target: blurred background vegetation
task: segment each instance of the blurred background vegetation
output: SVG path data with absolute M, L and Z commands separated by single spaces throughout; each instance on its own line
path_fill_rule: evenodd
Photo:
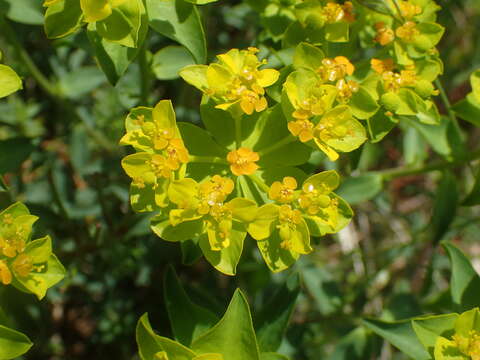
M 450 227 L 439 234 L 431 220 L 438 202 L 448 202 L 442 187 L 452 196 L 461 198 L 469 190 L 478 169 L 471 167 L 455 169 L 456 179 L 444 177 L 439 185 L 439 173 L 433 173 L 396 177 L 377 192 L 368 181 L 344 188 L 343 192 L 355 205 L 356 216 L 353 223 L 338 235 L 315 240 L 316 252 L 304 257 L 289 271 L 274 275 L 269 272 L 252 242 L 248 242 L 236 277 L 227 277 L 216 271 L 202 259 L 184 258 L 179 245 L 161 241 L 148 229 L 148 215 L 133 214 L 128 199 L 129 180 L 120 167 L 120 160 L 130 150 L 117 146 L 124 129 L 124 118 L 129 109 L 138 105 L 152 105 L 161 99 L 173 99 L 179 121 L 199 122 L 199 93 L 179 79 L 157 80 L 166 76 L 154 72 L 145 74 L 135 62 L 115 87 L 111 86 L 94 62 L 92 50 L 84 31 L 58 41 L 47 41 L 41 26 L 2 20 L 0 24 L 0 45 L 5 59 L 24 79 L 24 90 L 0 102 L 0 166 L 10 171 L 6 178 L 11 193 L 0 192 L 0 209 L 15 199 L 25 202 L 34 214 L 41 217 L 35 228 L 36 235 L 50 234 L 53 238 L 55 251 L 68 270 L 68 277 L 39 304 L 34 297 L 6 287 L 0 287 L 0 294 L 8 305 L 5 310 L 15 320 L 15 328 L 29 335 L 35 344 L 25 359 L 134 359 L 136 351 L 134 328 L 139 317 L 148 310 L 152 323 L 164 336 L 172 336 L 163 301 L 162 278 L 168 263 L 173 263 L 190 296 L 221 315 L 236 286 L 241 287 L 249 296 L 254 314 L 268 308 L 271 295 L 293 272 L 301 273 L 302 291 L 280 351 L 294 359 L 403 359 L 389 344 L 359 327 L 361 317 L 373 316 L 391 320 L 449 309 L 447 290 L 449 271 L 447 256 L 434 246 L 442 237 L 458 242 L 480 269 L 479 207 L 459 208 Z M 476 0 L 440 0 L 439 23 L 447 28 L 439 49 L 446 66 L 442 81 L 451 101 L 455 102 L 470 92 L 468 75 L 480 66 L 480 3 Z M 403 165 L 428 163 L 438 157 L 417 130 L 406 128 L 394 130 L 381 144 L 368 144 L 359 151 L 343 158 L 338 170 L 344 177 Z M 233 46 L 240 48 L 250 46 L 262 32 L 261 19 L 246 1 L 220 1 L 202 8 L 207 33 L 209 59 Z M 25 61 L 27 55 L 59 91 L 52 92 L 33 76 Z M 173 42 L 151 31 L 147 48 L 154 54 Z M 468 149 L 479 143 L 480 129 L 462 121 L 460 125 L 468 138 Z M 332 164 L 317 156 L 312 156 L 310 169 L 329 169 Z M 150 79 L 142 89 L 140 78 Z M 11 166 L 24 159 L 21 168 Z M 439 108 L 446 110 L 438 97 Z

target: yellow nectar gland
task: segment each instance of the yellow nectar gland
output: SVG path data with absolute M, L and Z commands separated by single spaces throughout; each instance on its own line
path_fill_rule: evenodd
M 158 128 L 156 124 L 152 122 L 143 122 L 144 116 L 140 115 L 137 119 L 137 124 L 141 124 L 142 132 L 152 140 L 153 146 L 155 150 L 162 150 L 166 148 L 175 137 L 175 133 L 174 129 L 166 129 Z
M 382 74 L 389 71 L 393 71 L 395 65 L 393 59 L 389 58 L 384 60 L 380 59 L 372 58 L 370 62 L 371 66 L 371 67 L 376 73 L 381 74 Z
M 25 249 L 25 241 L 26 233 L 28 230 L 28 226 L 24 225 L 18 225 L 13 222 L 13 217 L 9 214 L 5 214 L 2 220 L 5 225 L 1 230 L 0 237 L 0 252 L 5 256 L 11 258 L 15 257 L 17 254 L 22 253 Z
M 332 2 L 327 3 L 325 7 L 322 10 L 322 14 L 324 17 L 326 22 L 330 24 L 335 23 L 342 21 L 353 22 L 355 19 L 353 12 L 353 5 L 351 1 L 347 1 L 342 5 Z
M 422 9 L 420 6 L 412 4 L 407 1 L 401 1 L 398 3 L 402 15 L 404 18 L 409 19 L 413 18 L 413 17 L 422 13 Z
M 10 270 L 7 265 L 5 261 L 1 260 L 0 261 L 0 282 L 5 285 L 7 285 L 11 283 L 12 279 L 12 275 Z
M 282 241 L 279 246 L 284 249 L 291 250 L 293 246 L 292 241 L 293 233 L 295 230 L 297 225 L 301 223 L 302 218 L 301 211 L 294 209 L 292 209 L 290 205 L 280 205 L 279 212 L 279 223 L 278 228 L 280 237 Z
M 337 199 L 331 199 L 327 194 L 326 196 L 327 191 L 326 187 L 319 190 L 315 188 L 313 184 L 307 183 L 303 185 L 301 194 L 298 201 L 301 208 L 305 210 L 309 215 L 314 215 L 318 214 L 321 210 L 325 209 L 333 205 L 334 206 L 338 205 Z
M 322 64 L 317 71 L 320 75 L 323 81 L 329 81 L 333 82 L 344 78 L 345 76 L 353 74 L 355 69 L 354 65 L 347 58 L 343 56 L 338 56 L 333 59 L 328 58 L 322 59 Z
M 379 22 L 375 24 L 375 29 L 377 32 L 376 36 L 375 36 L 374 40 L 380 44 L 380 45 L 385 46 L 391 43 L 395 38 L 395 32 L 383 22 Z
M 308 119 L 311 117 L 321 115 L 325 112 L 325 104 L 323 100 L 312 95 L 308 99 L 301 101 L 296 104 L 298 107 L 292 114 L 293 117 L 297 119 L 304 120 Z
M 298 137 L 301 142 L 305 142 L 309 141 L 313 139 L 313 134 L 314 124 L 311 122 L 307 120 L 295 120 L 297 121 L 292 121 L 288 123 L 288 129 L 291 133 L 293 135 Z
M 229 178 L 225 178 L 218 175 L 214 175 L 210 180 L 200 184 L 199 189 L 200 205 L 197 210 L 200 214 L 204 215 L 210 213 L 211 207 L 217 204 L 223 203 L 229 194 L 231 194 L 234 188 L 234 182 Z
M 382 76 L 384 87 L 386 91 L 392 91 L 394 92 L 403 87 L 414 86 L 417 80 L 415 70 L 401 70 L 400 73 L 389 71 L 383 73 Z
M 266 60 L 260 61 L 256 55 L 259 50 L 253 47 L 249 47 L 248 50 L 241 50 L 240 53 L 244 58 L 244 65 L 239 71 L 235 68 L 235 73 L 233 78 L 228 86 L 228 89 L 223 96 L 228 101 L 234 102 L 239 101 L 240 107 L 245 114 L 250 115 L 254 112 L 260 112 L 266 109 L 268 105 L 266 98 L 264 97 L 265 91 L 263 86 L 269 86 L 277 80 L 275 76 L 271 79 L 265 79 L 267 73 L 271 75 L 267 70 L 258 70 L 260 66 L 266 64 Z M 228 53 L 219 56 L 220 60 L 228 65 L 233 61 Z M 215 95 L 213 93 L 208 95 Z
M 18 276 L 23 277 L 27 277 L 33 269 L 34 268 L 33 263 L 33 259 L 29 256 L 25 254 L 20 254 L 13 262 L 12 266 L 14 271 Z
M 259 159 L 259 154 L 245 147 L 242 147 L 237 150 L 234 150 L 228 153 L 227 160 L 230 164 L 230 168 L 233 174 L 237 176 L 244 175 L 249 175 L 254 174 L 259 167 L 256 163 Z
M 480 360 L 480 332 L 474 330 L 470 331 L 470 332 L 468 337 L 462 336 L 457 334 L 453 335 L 453 340 L 460 351 L 465 355 L 470 356 L 472 360 Z
M 292 177 L 284 177 L 282 182 L 277 181 L 272 184 L 269 191 L 268 195 L 271 200 L 277 201 L 281 203 L 291 203 L 294 199 L 294 192 L 297 187 L 297 181 Z
M 336 88 L 337 86 L 339 100 L 342 102 L 347 102 L 351 98 L 354 93 L 358 92 L 359 88 L 359 84 L 355 81 L 351 80 L 339 79 L 336 85 Z
M 413 42 L 415 39 L 420 33 L 416 26 L 415 22 L 409 21 L 406 22 L 401 26 L 396 29 L 396 36 L 403 40 L 405 42 L 410 43 L 408 42 Z

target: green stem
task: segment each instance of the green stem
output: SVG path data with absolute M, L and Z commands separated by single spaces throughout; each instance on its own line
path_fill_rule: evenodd
M 15 49 L 20 59 L 25 65 L 28 69 L 30 73 L 35 79 L 39 86 L 54 99 L 61 99 L 62 97 L 58 90 L 56 86 L 51 83 L 43 74 L 34 63 L 29 54 L 25 49 L 18 39 L 15 33 L 11 27 L 6 19 L 2 16 L 0 16 L 0 26 L 1 32 L 7 40 Z
M 429 172 L 438 170 L 442 170 L 455 167 L 474 160 L 480 159 L 480 149 L 476 150 L 463 157 L 458 158 L 451 161 L 438 161 L 424 166 L 418 167 L 401 167 L 380 171 L 374 173 L 381 175 L 384 180 L 388 181 L 396 178 L 408 176 L 421 174 Z
M 235 135 L 236 147 L 238 150 L 241 146 L 242 148 L 242 116 L 240 115 L 234 115 L 235 127 Z
M 457 131 L 459 135 L 463 135 L 457 119 L 447 95 L 445 90 L 440 80 L 438 78 L 435 80 L 435 84 L 440 92 L 440 96 L 445 107 L 447 111 L 449 117 L 454 126 L 455 130 Z
M 394 6 L 395 6 L 400 19 L 403 21 L 401 22 L 405 22 L 405 20 L 403 16 L 400 8 L 397 2 L 397 0 L 393 0 Z
M 190 158 L 190 162 L 199 163 L 204 163 L 223 164 L 227 165 L 229 164 L 227 160 L 220 157 L 206 156 L 195 156 L 191 155 Z
M 269 191 L 269 186 L 265 184 L 266 183 L 257 176 L 258 175 L 252 174 L 247 176 L 256 184 L 265 192 L 268 193 Z
M 141 88 L 140 99 L 141 103 L 148 107 L 148 103 L 150 87 L 151 82 L 150 81 L 150 70 L 147 57 L 147 50 L 145 42 L 140 49 L 138 58 L 140 71 L 140 80 Z
M 264 156 L 286 145 L 295 141 L 296 139 L 297 138 L 290 134 L 284 138 L 270 146 L 258 152 L 260 156 Z

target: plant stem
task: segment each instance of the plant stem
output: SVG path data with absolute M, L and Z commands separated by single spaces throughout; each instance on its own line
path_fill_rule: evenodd
M 258 152 L 260 156 L 264 156 L 288 144 L 295 141 L 296 139 L 297 138 L 290 134 L 289 135 L 270 146 Z
M 381 171 L 373 172 L 382 176 L 384 180 L 388 181 L 396 178 L 420 174 L 437 170 L 441 170 L 454 167 L 475 160 L 480 159 L 480 148 L 475 151 L 470 153 L 465 156 L 449 161 L 444 160 L 435 162 L 424 166 L 418 167 L 400 167 Z
M 229 164 L 227 160 L 219 157 L 207 156 L 195 156 L 191 155 L 190 158 L 190 162 L 199 163 L 204 163 L 223 164 L 227 165 Z
M 20 59 L 25 65 L 28 69 L 30 73 L 35 79 L 41 88 L 53 98 L 58 100 L 62 98 L 61 94 L 59 93 L 58 88 L 49 81 L 38 68 L 33 61 L 28 53 L 18 39 L 15 33 L 11 27 L 6 19 L 2 16 L 0 16 L 0 26 L 1 32 L 7 40 L 15 49 Z
M 242 125 L 241 120 L 242 122 L 242 116 L 240 115 L 234 115 L 235 127 L 235 136 L 236 148 L 239 149 L 242 145 Z
M 264 192 L 268 193 L 269 191 L 269 186 L 265 184 L 265 182 L 256 175 L 254 174 L 250 174 L 252 175 L 248 175 L 249 178 L 261 188 Z
M 147 50 L 145 42 L 141 47 L 139 53 L 138 57 L 140 72 L 140 80 L 141 88 L 140 99 L 141 103 L 148 107 L 148 103 L 150 87 L 150 73 L 149 66 L 147 58 Z
M 462 133 L 462 132 L 457 119 L 447 95 L 445 90 L 440 80 L 438 78 L 435 80 L 435 84 L 440 92 L 440 96 L 442 100 L 447 111 L 449 117 L 454 126 L 455 129 L 461 137 Z

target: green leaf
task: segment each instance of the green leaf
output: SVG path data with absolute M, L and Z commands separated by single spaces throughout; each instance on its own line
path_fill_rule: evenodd
M 176 41 L 185 46 L 191 52 L 197 63 L 204 63 L 206 60 L 206 44 L 205 35 L 199 13 L 196 6 L 182 0 L 165 0 L 161 1 L 155 0 L 146 0 L 149 17 L 150 25 L 155 31 Z
M 113 85 L 115 85 L 125 72 L 130 64 L 138 54 L 139 50 L 134 48 L 129 48 L 103 39 L 96 31 L 94 23 L 88 25 L 88 38 L 94 49 L 96 58 L 98 63 L 108 80 Z
M 79 0 L 62 0 L 48 7 L 45 16 L 45 22 L 44 26 L 45 32 L 48 38 L 58 38 L 66 36 L 73 33 L 79 29 L 83 24 L 82 20 L 83 16 Z
M 284 355 L 272 352 L 264 352 L 260 354 L 260 360 L 289 360 L 289 358 Z
M 161 238 L 165 240 L 173 242 L 182 241 L 188 240 L 200 236 L 204 231 L 204 223 L 202 219 L 187 221 L 181 223 L 175 226 L 172 226 L 169 219 L 165 219 L 162 215 L 158 215 L 151 219 L 151 228 L 154 233 Z
M 202 5 L 214 2 L 216 2 L 219 0 L 184 0 L 190 3 L 198 5 Z
M 194 341 L 191 347 L 193 351 L 200 354 L 207 353 L 219 353 L 223 355 L 226 360 L 259 360 L 259 352 L 251 317 L 250 311 L 246 297 L 240 290 L 236 290 L 228 307 L 222 319 L 211 329 L 203 335 Z
M 436 193 L 433 208 L 431 223 L 433 234 L 433 240 L 435 243 L 441 240 L 441 239 L 447 232 L 450 225 L 455 217 L 459 199 L 456 177 L 449 171 L 445 171 Z
M 0 99 L 7 96 L 23 88 L 21 79 L 20 78 L 13 69 L 8 66 L 0 64 Z
M 457 115 L 464 120 L 469 122 L 478 127 L 480 127 L 480 100 L 477 100 L 472 94 L 468 94 L 466 98 L 453 105 L 452 108 Z
M 341 183 L 340 187 L 337 191 L 338 195 L 344 198 L 348 203 L 353 204 L 357 204 L 366 201 L 370 200 L 373 198 L 382 190 L 383 186 L 382 176 L 378 174 L 371 173 L 354 177 L 348 177 Z
M 328 24 L 325 25 L 325 38 L 327 41 L 334 42 L 348 42 L 349 40 L 349 24 L 345 22 L 342 21 L 340 22 Z
M 409 320 L 394 322 L 385 322 L 380 320 L 370 319 L 363 319 L 362 321 L 363 325 L 388 341 L 408 356 L 416 360 L 430 360 L 431 358 L 428 352 L 424 348 L 418 339 Z
M 226 158 L 226 150 L 219 146 L 215 141 L 210 135 L 210 134 L 203 129 L 197 126 L 190 123 L 184 122 L 179 122 L 178 127 L 180 132 L 183 140 L 188 150 L 190 155 L 197 156 L 210 156 Z
M 472 92 L 473 96 L 476 101 L 480 102 L 480 69 L 473 72 L 470 77 L 470 80 L 472 88 Z
M 138 321 L 136 329 L 136 338 L 139 349 L 139 355 L 142 360 L 152 360 L 156 359 L 155 354 L 163 351 L 166 352 L 169 360 L 191 360 L 197 355 L 186 347 L 172 340 L 156 335 L 149 322 L 148 314 L 144 314 Z
M 186 66 L 194 64 L 195 62 L 190 52 L 184 46 L 167 46 L 155 53 L 153 59 L 152 69 L 158 80 L 168 80 L 177 79 L 179 76 L 179 71 Z
M 359 119 L 367 119 L 372 117 L 376 113 L 379 108 L 378 104 L 369 92 L 364 87 L 360 87 L 357 92 L 354 92 L 348 104 L 354 116 Z
M 12 138 L 14 139 L 0 140 L 0 174 L 4 174 L 10 172 L 16 171 L 27 158 L 28 158 L 35 148 L 31 143 L 29 139 L 25 138 Z
M 115 43 L 129 47 L 140 47 L 146 36 L 148 29 L 148 19 L 146 9 L 142 0 L 129 0 L 116 7 L 112 10 L 112 14 L 105 19 L 101 21 L 96 22 L 96 28 L 100 36 Z
M 165 302 L 173 333 L 176 339 L 181 343 L 189 347 L 193 340 L 197 338 L 207 330 L 213 326 L 218 320 L 217 316 L 208 310 L 201 307 L 191 302 L 180 283 L 173 267 L 169 266 L 165 274 L 164 281 L 164 292 Z
M 468 259 L 459 249 L 449 242 L 443 242 L 442 245 L 449 255 L 451 267 L 450 290 L 453 302 L 458 306 L 460 311 L 468 310 L 480 304 L 480 294 L 478 290 L 480 286 L 480 278 Z
M 244 241 L 246 236 L 246 232 L 240 224 L 234 221 L 230 236 L 230 245 L 227 247 L 217 251 L 212 250 L 206 233 L 200 237 L 199 244 L 205 257 L 209 263 L 222 273 L 232 276 L 236 274 L 236 269 L 240 259 L 243 249 Z
M 472 189 L 471 190 L 466 198 L 463 200 L 462 205 L 465 206 L 472 206 L 479 205 L 480 203 L 480 172 L 479 172 L 476 179 Z
M 308 43 L 302 42 L 296 47 L 294 55 L 293 64 L 295 69 L 302 68 L 306 68 L 315 71 L 322 65 L 322 61 L 325 57 L 323 51 L 316 47 Z
M 17 289 L 35 294 L 40 301 L 45 296 L 48 289 L 62 280 L 65 276 L 66 270 L 54 254 L 50 254 L 48 261 L 45 265 L 45 270 L 42 272 L 36 272 L 32 271 L 26 278 L 15 277 L 12 283 Z M 28 247 L 26 253 L 28 256 Z
M 270 352 L 275 351 L 279 348 L 286 330 L 289 321 L 295 307 L 296 301 L 300 292 L 300 281 L 298 273 L 293 273 L 278 290 L 278 291 L 270 297 L 268 301 L 263 307 L 262 311 L 258 314 L 256 323 L 257 335 L 260 350 L 263 352 Z M 263 360 L 263 354 L 261 358 Z
M 412 319 L 412 326 L 418 338 L 425 348 L 433 355 L 433 351 L 438 337 L 440 336 L 449 337 L 453 331 L 458 314 L 446 314 L 444 315 L 434 316 Z
M 376 143 L 382 140 L 398 123 L 391 117 L 386 116 L 383 111 L 378 111 L 373 117 L 367 119 L 367 126 L 369 135 L 372 143 Z
M 76 69 L 61 76 L 59 80 L 58 85 L 63 95 L 71 99 L 80 99 L 88 93 L 98 88 L 101 84 L 105 82 L 105 78 L 102 72 L 95 66 L 84 66 Z
M 18 357 L 24 354 L 31 348 L 33 344 L 27 336 L 19 332 L 1 325 L 0 326 L 0 359 L 13 359 Z
M 42 1 L 32 0 L 3 0 L 0 4 L 0 12 L 6 15 L 10 20 L 21 23 L 31 25 L 42 25 L 44 22 L 42 5 Z
M 448 126 L 449 120 L 445 117 L 441 120 L 440 124 L 428 124 L 422 123 L 418 121 L 412 117 L 402 116 L 401 121 L 406 123 L 410 126 L 414 127 L 421 135 L 428 144 L 438 153 L 445 156 L 451 154 L 451 148 L 448 141 Z
M 336 346 L 332 354 L 327 360 L 362 360 L 367 358 L 366 350 L 368 349 L 368 340 L 369 340 L 367 332 L 364 328 L 358 327 L 350 332 L 342 338 Z

